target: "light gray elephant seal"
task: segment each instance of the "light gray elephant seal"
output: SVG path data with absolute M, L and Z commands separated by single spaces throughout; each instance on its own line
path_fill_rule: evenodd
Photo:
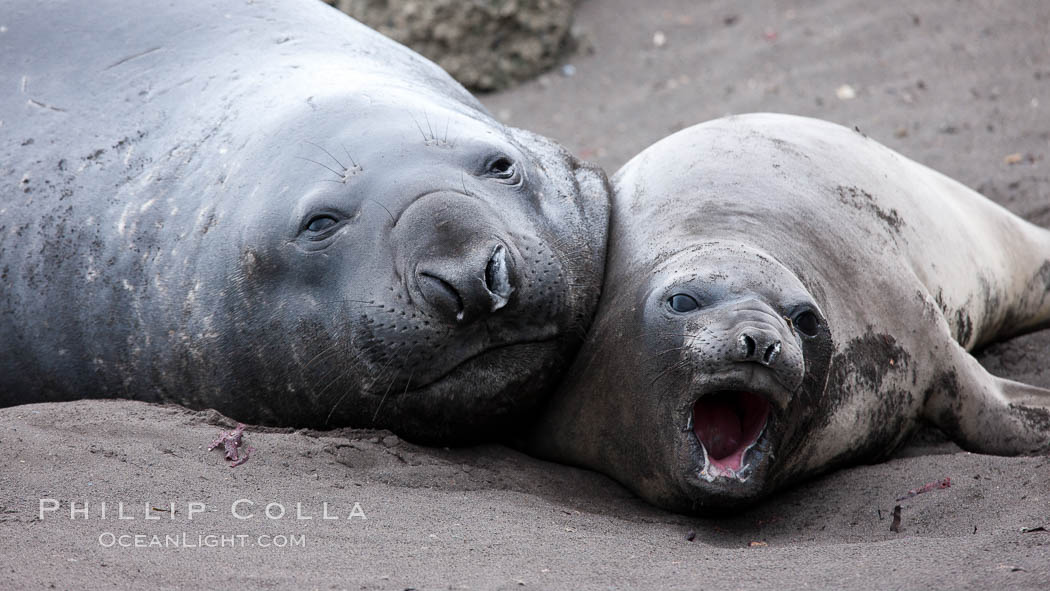
M 544 138 L 500 124 L 465 90 L 431 62 L 315 0 L 127 2 L 44 2 L 13 0 L 0 11 L 0 389 L 0 405 L 107 396 L 211 407 L 244 421 L 297 426 L 377 426 L 421 442 L 460 443 L 500 434 L 548 394 L 581 342 L 597 305 L 609 208 L 606 176 Z
M 614 199 L 605 287 L 591 335 L 525 447 L 539 455 L 596 469 L 613 477 L 656 505 L 683 512 L 708 512 L 751 502 L 786 484 L 851 462 L 876 460 L 894 451 L 923 419 L 934 423 L 967 450 L 998 454 L 1042 453 L 1050 449 L 1050 391 L 990 376 L 967 351 L 988 342 L 1045 326 L 1050 318 L 1050 232 L 1026 222 L 960 184 L 846 128 L 813 119 L 759 113 L 717 120 L 681 131 L 653 145 L 625 165 L 613 179 Z

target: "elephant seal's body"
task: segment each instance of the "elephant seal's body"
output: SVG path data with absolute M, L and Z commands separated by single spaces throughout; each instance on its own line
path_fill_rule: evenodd
M 540 401 L 573 353 L 594 312 L 603 267 L 608 201 L 606 177 L 541 137 L 502 126 L 437 66 L 319 2 L 296 0 L 237 2 L 190 0 L 143 5 L 116 1 L 44 2 L 7 1 L 0 22 L 0 271 L 0 405 L 109 395 L 214 408 L 242 420 L 286 425 L 387 427 L 418 441 L 454 443 L 496 435 Z
M 1024 221 L 951 179 L 909 160 L 852 130 L 810 118 L 762 114 L 721 119 L 690 128 L 652 145 L 617 172 L 605 287 L 592 332 L 558 394 L 551 400 L 527 447 L 538 455 L 591 467 L 613 476 L 651 502 L 674 510 L 706 512 L 753 501 L 786 484 L 849 462 L 878 459 L 893 451 L 923 418 L 933 422 L 965 448 L 988 453 L 1015 454 L 1050 450 L 1050 391 L 990 376 L 967 351 L 978 345 L 1045 325 L 1050 318 L 1050 232 Z

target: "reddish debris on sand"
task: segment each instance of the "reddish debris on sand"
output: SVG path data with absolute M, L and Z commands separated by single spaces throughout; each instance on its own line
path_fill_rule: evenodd
M 927 492 L 948 488 L 951 486 L 950 479 L 946 477 L 942 480 L 926 484 L 921 487 L 910 490 L 905 494 L 896 499 L 897 503 L 902 501 Z M 891 531 L 897 533 L 900 531 L 901 517 L 901 504 L 896 504 L 893 509 L 893 521 L 890 527 Z
M 225 451 L 225 459 L 231 462 L 230 467 L 232 468 L 241 465 L 248 461 L 250 453 L 255 451 L 253 447 L 243 445 L 243 432 L 246 427 L 243 423 L 238 423 L 235 429 L 227 433 L 222 431 L 218 438 L 211 443 L 208 449 L 209 451 L 213 450 L 222 445 Z
M 934 490 L 944 489 L 950 487 L 950 478 L 945 478 L 945 479 L 927 484 L 919 488 L 910 490 L 904 495 L 896 499 L 897 502 Z

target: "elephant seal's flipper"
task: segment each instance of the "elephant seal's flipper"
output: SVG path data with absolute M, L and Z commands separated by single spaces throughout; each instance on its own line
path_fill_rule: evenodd
M 957 345 L 948 353 L 955 357 L 954 370 L 947 370 L 939 379 L 935 380 L 928 393 L 923 416 L 943 431 L 963 448 L 973 452 L 1006 455 L 1050 453 L 1050 389 L 993 376 L 971 355 Z

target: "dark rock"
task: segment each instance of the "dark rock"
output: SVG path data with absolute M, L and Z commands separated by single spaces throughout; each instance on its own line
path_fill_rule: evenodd
M 573 47 L 571 28 L 575 0 L 478 0 L 467 2 L 458 0 L 325 0 L 347 14 L 433 60 L 468 88 L 478 91 L 499 90 L 535 76 L 553 66 L 563 54 Z

